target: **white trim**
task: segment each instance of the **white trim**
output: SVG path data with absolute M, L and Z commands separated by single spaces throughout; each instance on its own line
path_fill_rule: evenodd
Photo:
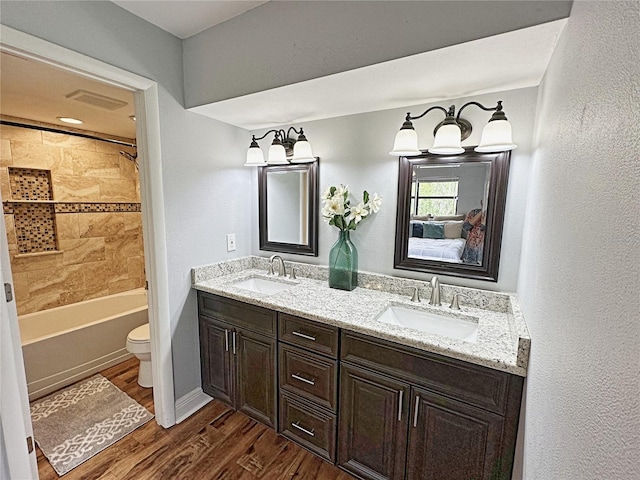
M 135 104 L 137 132 L 137 146 L 140 170 L 140 181 L 143 221 L 143 234 L 146 270 L 149 281 L 148 300 L 149 318 L 156 318 L 156 322 L 150 322 L 151 351 L 154 392 L 154 405 L 156 417 L 159 424 L 166 428 L 175 424 L 175 401 L 173 387 L 173 368 L 172 361 L 168 274 L 161 158 L 159 106 L 157 85 L 155 83 L 145 91 L 135 93 Z M 158 401 L 162 406 L 161 415 L 158 409 Z M 157 136 L 150 135 L 153 131 Z M 146 132 L 140 130 L 146 127 Z
M 158 88 L 156 82 L 11 28 L 0 24 L 0 51 L 43 62 L 86 77 L 123 88 L 134 92 L 137 120 L 137 140 L 140 163 L 140 177 L 146 272 L 149 279 L 149 311 L 152 353 L 152 361 L 154 365 L 154 405 L 157 423 L 166 428 L 175 424 L 175 401 L 173 389 L 173 368 L 172 363 L 167 254 L 166 246 L 161 154 Z
M 9 478 L 22 479 L 38 479 L 38 472 L 35 448 L 29 454 L 26 439 L 33 436 L 23 358 L 15 300 L 7 301 L 3 287 L 0 291 L 0 437 L 0 478 L 7 474 Z M 14 292 L 4 217 L 0 216 L 0 283 L 9 283 Z
M 214 398 L 203 392 L 202 388 L 198 387 L 177 400 L 176 403 L 176 423 L 180 423 L 209 403 Z

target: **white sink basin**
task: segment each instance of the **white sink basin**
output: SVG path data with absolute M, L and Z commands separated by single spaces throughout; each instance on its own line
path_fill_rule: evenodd
M 272 295 L 286 290 L 292 287 L 294 285 L 276 281 L 260 278 L 249 278 L 232 284 L 232 286 L 242 289 L 266 295 Z
M 378 321 L 389 324 L 413 329 L 425 332 L 462 340 L 469 342 L 476 342 L 478 325 L 477 321 L 463 319 L 452 316 L 448 316 L 422 310 L 417 310 L 395 306 L 389 306 L 377 319 Z

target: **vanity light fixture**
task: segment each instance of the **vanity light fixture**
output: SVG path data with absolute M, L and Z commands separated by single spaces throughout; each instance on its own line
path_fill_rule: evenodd
M 316 161 L 309 143 L 302 128 L 290 127 L 286 133 L 281 129 L 274 129 L 270 130 L 260 137 L 252 136 L 252 140 L 249 148 L 247 154 L 245 166 L 286 165 L 290 163 L 311 163 Z M 269 149 L 268 155 L 268 159 L 265 163 L 263 152 L 257 142 L 265 138 L 271 133 L 275 133 L 273 141 Z M 292 131 L 299 136 L 294 140 L 289 135 Z
M 472 123 L 460 117 L 462 112 L 468 105 L 474 105 L 486 111 L 494 111 L 488 123 L 483 130 L 480 144 L 474 150 L 478 152 L 501 152 L 515 149 L 517 146 L 513 143 L 511 126 L 502 110 L 502 101 L 498 101 L 495 107 L 486 107 L 479 103 L 474 101 L 463 104 L 456 116 L 454 104 L 450 106 L 448 110 L 440 106 L 431 107 L 418 116 L 412 116 L 409 111 L 405 117 L 405 121 L 396 136 L 393 148 L 390 154 L 396 156 L 410 156 L 422 154 L 418 147 L 418 139 L 411 120 L 417 120 L 434 110 L 441 110 L 445 115 L 445 119 L 435 127 L 434 132 L 435 137 L 433 146 L 427 150 L 430 154 L 451 155 L 461 154 L 465 151 L 461 146 L 461 141 L 469 137 L 472 131 Z

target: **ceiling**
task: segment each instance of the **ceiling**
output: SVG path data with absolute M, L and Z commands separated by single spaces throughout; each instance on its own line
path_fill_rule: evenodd
M 134 114 L 133 92 L 91 80 L 49 65 L 2 52 L 0 56 L 0 114 L 57 125 L 68 130 L 72 126 L 77 129 L 123 137 L 131 139 L 136 137 L 136 124 L 130 117 Z M 80 90 L 115 100 L 114 104 L 120 102 L 121 106 L 113 110 L 79 101 L 68 96 Z M 72 117 L 83 121 L 83 125 L 70 125 L 60 121 L 56 117 Z M 88 98 L 86 93 L 82 98 Z
M 397 108 L 539 85 L 559 37 L 568 20 L 564 19 L 498 35 L 278 88 L 196 107 L 189 110 L 248 130 L 252 130 L 353 114 Z M 59 116 L 71 116 L 85 121 L 80 129 L 135 139 L 135 123 L 129 117 L 134 114 L 133 97 L 131 92 L 81 77 L 47 65 L 2 53 L 0 60 L 0 113 L 69 127 L 55 118 Z M 179 36 L 189 36 L 264 3 L 260 1 L 116 1 L 117 4 Z M 115 110 L 108 110 L 69 99 L 68 95 L 78 90 L 84 90 L 123 101 L 127 105 Z
M 183 0 L 161 1 L 143 1 L 137 0 L 129 1 L 111 0 L 116 4 L 141 18 L 182 39 L 187 38 L 213 26 L 233 18 L 269 1 L 267 0 L 246 0 L 214 1 L 210 0 L 204 1 Z

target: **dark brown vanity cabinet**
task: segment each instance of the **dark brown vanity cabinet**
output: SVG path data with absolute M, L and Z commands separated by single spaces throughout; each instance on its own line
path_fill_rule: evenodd
M 276 313 L 270 310 L 199 292 L 198 296 L 202 383 L 203 391 L 271 427 L 276 429 L 277 397 L 277 386 Z
M 338 458 L 338 465 L 358 477 L 368 479 L 387 479 L 508 480 L 511 475 L 523 381 L 520 377 L 417 350 L 350 332 L 343 332 L 341 344 L 341 371 Z
M 414 386 L 411 392 L 411 424 L 409 430 L 407 461 L 407 478 L 418 480 L 430 480 L 444 478 L 453 480 L 474 479 L 506 479 L 511 477 L 511 472 L 500 474 L 500 449 L 504 420 L 501 416 L 431 392 Z
M 338 347 L 339 329 L 282 313 L 279 316 L 279 367 L 280 413 L 279 419 L 280 433 L 329 461 L 335 463 L 338 396 Z
M 338 465 L 353 474 L 363 478 L 380 479 L 405 479 L 405 469 L 408 417 L 407 410 L 410 388 L 407 383 L 387 377 L 350 365 L 341 364 L 339 443 L 338 448 Z
M 509 480 L 511 476 L 523 382 L 521 377 L 286 314 L 205 293 L 198 292 L 203 391 L 256 419 L 358 478 L 378 480 Z

